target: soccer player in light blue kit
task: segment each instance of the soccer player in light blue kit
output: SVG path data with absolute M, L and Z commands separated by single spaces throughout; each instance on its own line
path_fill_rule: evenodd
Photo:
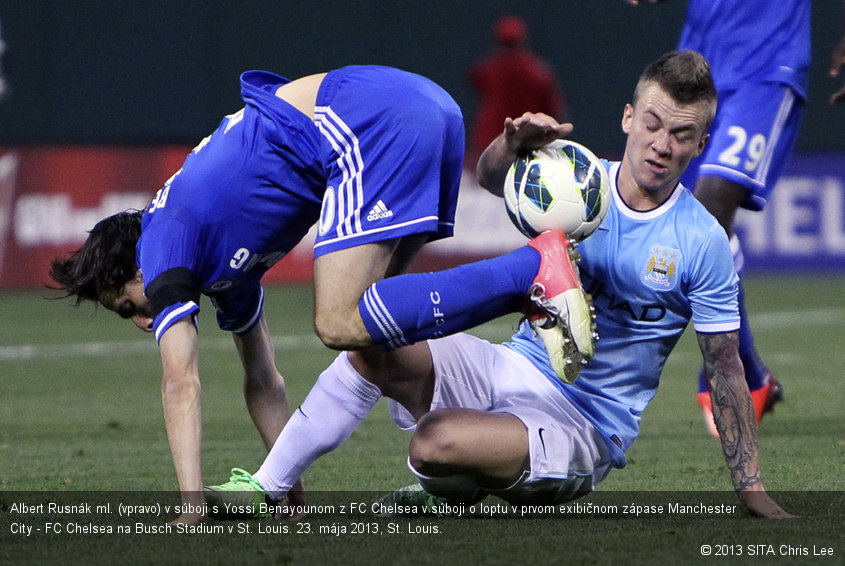
M 656 392 L 665 360 L 691 319 L 696 331 L 732 482 L 742 503 L 752 514 L 774 518 L 790 517 L 766 494 L 761 480 L 753 407 L 738 352 L 737 280 L 726 235 L 718 223 L 678 180 L 690 161 L 706 147 L 708 127 L 716 110 L 716 93 L 705 59 L 692 51 L 669 53 L 645 69 L 622 116 L 622 130 L 629 135 L 621 163 L 607 163 L 613 198 L 608 215 L 596 232 L 580 244 L 582 282 L 594 295 L 599 336 L 595 356 L 573 384 L 558 379 L 535 329 L 525 322 L 509 343 L 498 346 L 463 333 L 402 349 L 405 365 L 393 375 L 357 372 L 342 353 L 334 363 L 336 373 L 357 384 L 355 393 L 331 397 L 326 394 L 322 376 L 289 423 L 255 476 L 236 468 L 229 483 L 210 487 L 209 500 L 247 504 L 280 499 L 314 460 L 346 439 L 382 395 L 389 397 L 393 421 L 413 431 L 407 463 L 425 491 L 405 488 L 383 499 L 384 511 L 423 509 L 434 493 L 453 501 L 473 501 L 492 493 L 514 504 L 560 503 L 587 494 L 613 469 L 625 466 L 625 453 L 637 436 L 642 414 Z M 506 121 L 505 132 L 486 149 L 477 168 L 481 184 L 500 196 L 507 170 L 519 154 L 568 135 L 573 128 L 541 113 Z
M 185 507 L 191 509 L 176 520 L 187 522 L 204 521 L 201 457 L 201 407 L 196 321 L 201 293 L 211 298 L 221 329 L 231 331 L 244 368 L 244 393 L 248 410 L 269 450 L 289 418 L 285 384 L 275 365 L 272 342 L 263 313 L 262 275 L 300 241 L 312 225 L 318 226 L 314 247 L 315 329 L 327 347 L 357 351 L 348 358 L 356 368 L 388 373 L 400 348 L 424 339 L 448 335 L 510 312 L 524 311 L 544 335 L 563 379 L 568 356 L 592 357 L 593 341 L 589 308 L 570 257 L 571 247 L 566 238 L 540 238 L 505 256 L 436 273 L 401 275 L 424 242 L 451 235 L 463 159 L 464 131 L 461 112 L 448 94 L 428 79 L 385 66 L 352 66 L 291 81 L 269 72 L 250 71 L 240 77 L 245 108 L 225 118 L 216 131 L 193 150 L 180 169 L 159 190 L 145 211 L 121 213 L 98 222 L 83 246 L 68 259 L 55 260 L 51 274 L 69 296 L 98 302 L 156 336 L 163 365 L 162 394 L 168 438 Z M 354 385 L 333 374 L 329 393 Z
M 804 111 L 811 55 L 810 0 L 690 0 L 678 48 L 699 51 L 710 63 L 719 98 L 719 108 L 710 131 L 711 139 L 702 155 L 693 160 L 682 178 L 683 183 L 694 190 L 696 196 L 719 221 L 730 237 L 736 269 L 741 275 L 744 264 L 740 244 L 733 230 L 735 216 L 739 207 L 758 212 L 764 208 L 794 147 Z M 744 306 L 743 291 L 740 281 L 740 351 L 758 422 L 782 397 L 782 387 L 759 356 Z M 712 418 L 711 400 L 702 371 L 698 396 L 710 433 L 719 436 Z M 840 94 L 834 94 L 830 101 L 838 101 Z M 839 69 L 835 61 L 831 71 Z

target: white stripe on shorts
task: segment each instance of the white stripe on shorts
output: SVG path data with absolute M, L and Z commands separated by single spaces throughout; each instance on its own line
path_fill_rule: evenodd
M 768 177 L 768 173 L 775 150 L 777 146 L 784 127 L 794 106 L 795 94 L 791 88 L 785 88 L 783 97 L 771 130 L 768 136 L 767 146 L 762 161 L 758 167 L 755 179 L 765 185 Z
M 357 137 L 344 121 L 328 106 L 315 107 L 315 123 L 320 131 L 329 142 L 338 155 L 337 162 L 341 169 L 343 176 L 341 183 L 337 188 L 337 236 L 342 237 L 362 230 L 360 216 L 363 203 L 363 196 L 362 173 L 364 165 Z

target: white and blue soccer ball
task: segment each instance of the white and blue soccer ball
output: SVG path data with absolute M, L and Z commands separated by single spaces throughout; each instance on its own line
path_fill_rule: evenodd
M 570 238 L 579 242 L 594 232 L 607 214 L 611 196 L 607 171 L 599 159 L 585 146 L 569 140 L 557 140 L 516 160 L 510 168 L 505 181 L 504 198 L 508 214 L 514 224 L 526 237 L 533 238 L 547 230 L 561 230 Z

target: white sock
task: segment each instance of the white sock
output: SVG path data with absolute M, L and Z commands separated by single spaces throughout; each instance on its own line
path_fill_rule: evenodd
M 334 449 L 347 439 L 371 410 L 381 396 L 381 389 L 366 380 L 353 369 L 345 351 L 322 373 L 302 404 L 292 415 L 261 467 L 254 476 L 265 491 L 286 493 L 306 469 L 320 456 Z

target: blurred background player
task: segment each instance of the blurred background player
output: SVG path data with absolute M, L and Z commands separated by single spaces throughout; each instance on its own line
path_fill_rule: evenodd
M 426 491 L 399 490 L 384 501 L 418 509 L 426 505 L 432 493 L 450 497 L 450 501 L 475 501 L 490 492 L 516 505 L 561 503 L 587 494 L 615 467 L 625 467 L 627 451 L 637 437 L 643 412 L 656 393 L 665 361 L 691 319 L 696 332 L 710 389 L 716 393 L 714 410 L 732 483 L 740 499 L 753 514 L 774 518 L 790 517 L 765 493 L 760 475 L 754 413 L 738 353 L 737 279 L 726 234 L 687 189 L 679 184 L 679 175 L 708 142 L 707 128 L 715 113 L 716 91 L 703 57 L 689 51 L 668 53 L 644 69 L 631 102 L 623 109 L 622 126 L 628 137 L 622 162 L 603 162 L 610 172 L 612 203 L 602 227 L 580 244 L 582 278 L 597 300 L 597 322 L 601 340 L 594 359 L 572 385 L 557 378 L 540 339 L 525 321 L 509 343 L 497 346 L 464 334 L 418 344 L 398 351 L 393 372 L 358 372 L 342 353 L 318 381 L 290 421 L 256 475 L 236 468 L 229 483 L 210 487 L 209 500 L 246 506 L 282 496 L 318 456 L 341 445 L 383 395 L 391 398 L 391 416 L 399 426 L 414 430 L 407 463 Z M 517 155 L 571 134 L 572 127 L 543 114 L 526 114 L 514 120 L 506 119 L 504 131 L 482 155 L 477 174 L 482 186 L 501 197 L 504 178 Z M 656 261 L 672 269 L 651 269 Z M 335 384 L 338 374 L 347 385 Z M 549 231 L 540 238 L 555 238 Z
M 781 2 L 766 0 L 690 0 L 678 48 L 698 51 L 709 61 L 719 96 L 718 110 L 710 131 L 711 139 L 703 154 L 692 162 L 682 178 L 684 185 L 694 188 L 695 195 L 716 218 L 730 237 L 737 272 L 742 275 L 744 261 L 739 240 L 734 232 L 734 220 L 739 207 L 757 212 L 764 208 L 793 150 L 804 112 L 811 54 L 810 0 L 785 0 Z M 744 301 L 743 287 L 740 281 L 739 305 L 742 323 L 740 329 L 740 352 L 754 403 L 757 422 L 783 398 L 782 387 L 757 352 Z M 711 399 L 701 372 L 698 397 L 710 433 L 719 436 L 712 418 Z M 845 50 L 844 36 L 837 49 Z M 837 92 L 830 101 L 845 97 Z M 843 54 L 839 53 L 838 65 L 842 65 Z M 834 61 L 831 72 L 839 69 Z
M 544 113 L 560 120 L 564 118 L 566 109 L 564 95 L 551 68 L 527 46 L 529 30 L 525 21 L 514 15 L 500 17 L 493 27 L 494 50 L 488 57 L 473 66 L 469 72 L 469 81 L 479 96 L 479 106 L 470 130 L 466 162 L 474 168 L 480 154 L 501 132 L 503 121 L 508 117 L 519 116 L 526 112 Z

